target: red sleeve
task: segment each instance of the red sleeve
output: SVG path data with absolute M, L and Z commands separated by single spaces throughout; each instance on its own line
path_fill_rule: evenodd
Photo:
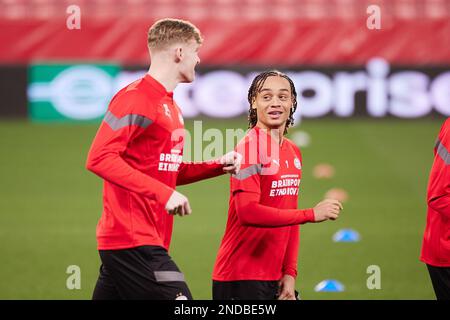
M 314 214 L 313 209 L 300 210 L 298 209 L 279 209 L 259 204 L 260 198 L 259 193 L 249 192 L 234 192 L 236 210 L 238 218 L 241 224 L 245 226 L 264 227 L 278 227 L 302 224 L 309 222 L 314 222 Z
M 179 168 L 177 179 L 177 185 L 183 185 L 199 181 L 206 179 L 211 178 L 224 174 L 223 165 L 219 163 L 211 162 L 190 163 L 186 162 L 182 162 Z
M 450 136 L 450 120 L 447 119 L 440 132 L 435 148 L 435 156 L 430 175 L 427 198 L 429 207 L 450 219 L 450 167 L 449 169 L 450 161 Z
M 299 226 L 295 225 L 290 227 L 290 236 L 286 252 L 283 263 L 283 274 L 287 274 L 292 276 L 295 278 L 297 275 L 298 252 L 299 246 Z
M 125 151 L 130 141 L 138 136 L 155 120 L 148 112 L 143 112 L 142 104 L 145 103 L 137 94 L 131 93 L 118 94 L 113 100 L 98 131 L 90 149 L 87 159 L 86 168 L 100 177 L 119 186 L 147 197 L 156 199 L 160 203 L 165 205 L 170 197 L 174 190 L 158 180 L 130 166 L 121 156 Z

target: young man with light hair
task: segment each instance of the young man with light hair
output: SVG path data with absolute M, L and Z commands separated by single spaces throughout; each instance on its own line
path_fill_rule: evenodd
M 148 41 L 151 63 L 148 73 L 142 78 L 121 89 L 112 99 L 89 152 L 86 167 L 104 180 L 103 195 L 103 212 L 97 227 L 98 249 L 102 263 L 98 280 L 93 295 L 93 299 L 191 299 L 192 296 L 181 272 L 168 253 L 172 232 L 174 215 L 184 216 L 191 213 L 189 201 L 185 196 L 175 190 L 176 185 L 186 184 L 227 173 L 237 173 L 240 165 L 232 152 L 215 161 L 202 163 L 186 163 L 182 161 L 184 137 L 183 116 L 173 98 L 173 91 L 179 83 L 191 83 L 195 77 L 195 67 L 200 61 L 198 52 L 203 40 L 199 30 L 190 22 L 174 19 L 158 20 L 149 30 Z

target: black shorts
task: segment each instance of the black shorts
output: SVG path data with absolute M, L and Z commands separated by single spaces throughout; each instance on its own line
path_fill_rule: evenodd
M 450 300 L 450 267 L 440 267 L 432 266 L 427 264 L 427 266 L 430 276 L 437 300 Z
M 184 275 L 180 271 L 165 249 L 159 246 L 139 246 L 141 247 L 119 250 L 100 250 L 99 252 L 102 263 L 100 270 L 100 274 L 93 295 L 93 300 L 114 300 L 125 299 L 140 300 L 144 299 L 151 300 L 155 300 L 192 299 L 192 295 L 184 279 Z
M 213 300 L 275 300 L 277 297 L 279 288 L 278 281 L 258 281 L 254 280 L 232 281 L 217 281 L 213 280 Z

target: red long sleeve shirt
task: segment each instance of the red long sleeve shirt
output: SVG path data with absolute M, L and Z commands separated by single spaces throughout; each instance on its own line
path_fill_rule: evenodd
M 182 163 L 184 139 L 184 127 L 181 112 L 173 99 L 173 94 L 169 92 L 157 81 L 148 75 L 120 90 L 113 98 L 90 149 L 86 165 L 88 169 L 104 179 L 103 196 L 103 212 L 97 227 L 98 250 L 131 248 L 143 245 L 157 245 L 169 249 L 173 225 L 173 217 L 166 212 L 165 206 L 177 184 L 185 184 L 222 174 L 222 165 L 214 163 Z
M 427 219 L 426 228 L 424 234 L 420 260 L 433 266 L 444 267 L 450 267 L 450 118 L 447 118 L 439 133 L 434 150 L 434 160 L 429 179 L 427 198 L 428 209 L 427 210 Z
M 216 260 L 213 273 L 213 279 L 219 281 L 259 280 L 268 281 L 280 280 L 284 274 L 297 276 L 297 260 L 299 244 L 299 224 L 314 221 L 314 214 L 312 209 L 302 210 L 297 209 L 298 194 L 301 177 L 301 153 L 297 146 L 284 137 L 281 146 L 276 142 L 264 131 L 255 126 L 238 145 L 236 149 L 243 157 L 241 170 L 238 174 L 231 177 L 231 186 L 227 226 Z

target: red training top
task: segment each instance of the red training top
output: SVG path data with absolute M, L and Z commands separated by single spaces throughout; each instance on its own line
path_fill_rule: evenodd
M 284 274 L 297 276 L 297 261 L 299 242 L 299 224 L 314 221 L 313 209 L 297 210 L 298 191 L 301 178 L 301 153 L 297 146 L 284 137 L 280 146 L 266 131 L 255 126 L 237 146 L 236 151 L 243 156 L 241 170 L 238 174 L 231 177 L 231 182 L 228 219 L 224 236 L 216 260 L 213 273 L 213 280 L 222 281 L 256 280 L 273 281 L 280 280 Z
M 420 260 L 430 265 L 440 267 L 450 267 L 450 165 L 450 118 L 447 118 L 440 131 L 434 150 L 434 160 L 429 179 L 427 199 L 428 206 L 427 215 L 427 222 L 423 242 Z
M 165 206 L 176 186 L 223 174 L 222 165 L 214 163 L 182 163 L 184 139 L 184 127 L 181 112 L 173 99 L 173 93 L 167 92 L 161 84 L 147 74 L 142 78 L 121 89 L 113 98 L 90 149 L 86 165 L 88 169 L 104 179 L 103 198 L 103 212 L 97 227 L 98 250 L 130 248 L 145 245 L 157 245 L 169 249 L 173 225 L 173 216 L 167 213 Z

